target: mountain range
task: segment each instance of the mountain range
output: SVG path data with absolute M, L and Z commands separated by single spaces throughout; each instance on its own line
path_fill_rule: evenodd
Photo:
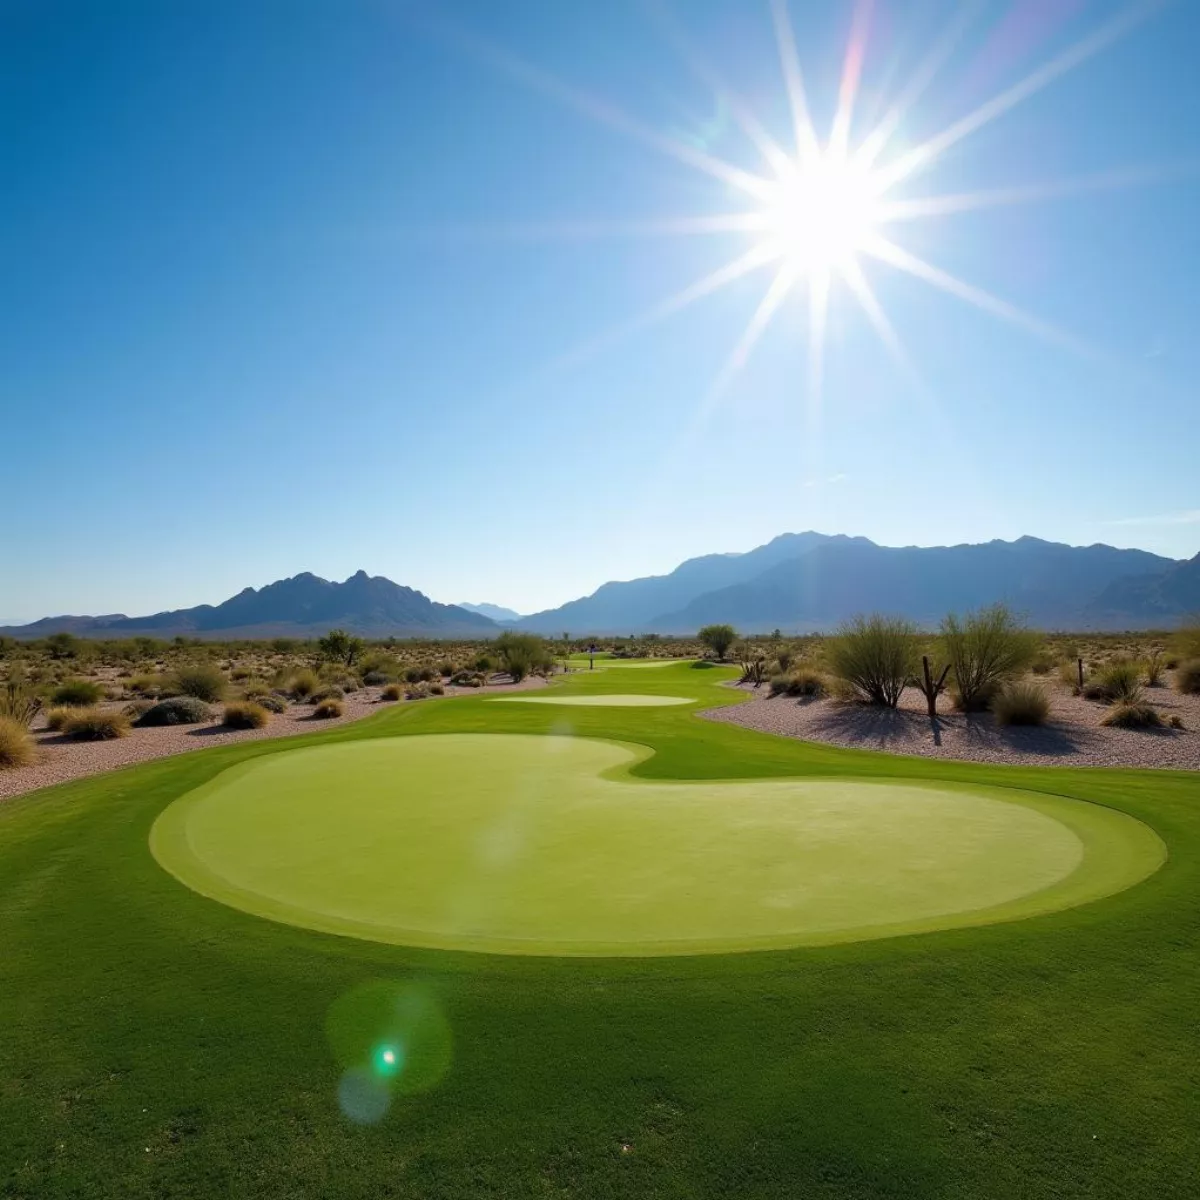
M 1087 630 L 1169 627 L 1200 608 L 1200 555 L 1185 561 L 1100 544 L 1078 547 L 1031 538 L 944 547 L 883 547 L 865 538 L 809 532 L 784 534 L 748 552 L 707 555 L 685 561 L 668 574 L 605 584 L 587 597 L 525 617 L 494 605 L 447 605 L 434 602 L 420 592 L 362 570 L 339 584 L 305 573 L 257 589 L 247 588 L 225 602 L 143 616 L 59 616 L 0 630 L 10 636 L 35 639 L 58 631 L 108 639 L 138 635 L 214 638 L 312 637 L 338 626 L 368 637 L 486 638 L 512 628 L 553 635 L 688 634 L 707 623 L 728 622 L 744 633 L 828 631 L 856 612 L 881 611 L 904 615 L 925 627 L 934 627 L 945 613 L 1005 601 L 1037 628 Z

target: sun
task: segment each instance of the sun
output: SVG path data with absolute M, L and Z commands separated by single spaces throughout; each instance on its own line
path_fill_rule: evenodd
M 885 216 L 881 201 L 883 182 L 879 174 L 827 149 L 797 163 L 789 163 L 765 200 L 762 211 L 763 230 L 767 249 L 797 275 L 854 271 L 859 258 L 875 241 Z

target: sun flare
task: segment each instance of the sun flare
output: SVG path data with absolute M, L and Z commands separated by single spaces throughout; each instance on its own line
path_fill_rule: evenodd
M 797 274 L 854 271 L 860 255 L 873 243 L 884 217 L 880 201 L 882 182 L 876 173 L 827 150 L 789 167 L 764 204 L 762 216 L 768 247 Z

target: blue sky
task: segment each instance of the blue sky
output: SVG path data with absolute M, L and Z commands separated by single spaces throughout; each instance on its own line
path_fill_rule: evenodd
M 1125 34 L 954 145 L 899 189 L 904 199 L 1140 172 L 1139 182 L 903 223 L 895 239 L 923 259 L 1070 336 L 1058 343 L 871 258 L 862 267 L 913 368 L 907 375 L 840 279 L 832 280 L 819 405 L 810 380 L 806 289 L 796 289 L 716 399 L 711 390 L 774 274 L 763 268 L 653 324 L 630 330 L 634 318 L 748 250 L 756 234 L 614 236 L 587 225 L 708 216 L 747 208 L 747 196 L 654 143 L 671 139 L 758 174 L 769 169 L 712 85 L 714 71 L 781 144 L 795 145 L 768 0 L 402 3 L 296 0 L 77 3 L 6 0 L 0 13 L 0 383 L 10 519 L 0 559 L 0 617 L 25 619 L 62 611 L 135 613 L 211 601 L 304 569 L 340 579 L 362 566 L 448 601 L 487 600 L 529 612 L 711 550 L 746 549 L 788 529 L 864 534 L 886 544 L 934 544 L 1023 535 L 1138 546 L 1182 558 L 1200 550 L 1198 293 L 1200 184 L 1200 9 L 1189 3 L 1134 5 L 1097 0 L 985 0 L 879 160 L 892 162 L 1131 9 L 1148 10 Z M 875 0 L 849 144 L 873 129 L 962 7 L 954 0 Z M 790 5 L 811 112 L 823 138 L 834 116 L 852 5 Z M 644 137 L 600 119 L 582 94 L 620 108 Z

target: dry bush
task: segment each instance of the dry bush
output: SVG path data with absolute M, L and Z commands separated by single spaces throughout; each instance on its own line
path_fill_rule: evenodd
M 225 707 L 222 720 L 224 726 L 231 729 L 256 729 L 264 727 L 268 722 L 270 715 L 265 707 L 251 701 L 235 701 L 228 703 Z
M 288 707 L 286 699 L 273 693 L 269 692 L 255 698 L 254 702 L 273 714 L 281 714 L 286 712 Z
M 1141 701 L 1117 704 L 1104 718 L 1101 723 L 1105 726 L 1130 729 L 1158 728 L 1164 724 L 1162 717 L 1151 705 Z
M 1045 724 L 1050 714 L 1050 701 L 1044 689 L 1037 684 L 1022 682 L 1014 682 L 1005 686 L 993 699 L 992 710 L 999 726 L 1039 726 Z
M 46 728 L 52 732 L 63 732 L 68 721 L 79 711 L 68 706 L 56 706 L 46 711 Z
M 111 740 L 128 736 L 131 727 L 129 718 L 121 711 L 104 711 L 93 709 L 78 710 L 68 720 L 64 726 L 63 731 L 66 735 L 79 740 L 92 741 Z
M 313 710 L 313 717 L 317 719 L 333 719 L 343 716 L 343 704 L 341 700 L 332 697 L 320 701 Z
M 171 682 L 171 689 L 176 695 L 193 698 L 209 703 L 218 702 L 224 697 L 228 682 L 221 671 L 215 667 L 204 664 L 183 666 L 175 672 Z
M 400 700 L 403 695 L 403 690 L 399 684 L 392 683 L 385 687 L 381 694 L 381 700 L 389 702 L 395 702 Z
M 1083 696 L 1088 699 L 1125 705 L 1135 705 L 1141 702 L 1142 697 L 1141 670 L 1138 664 L 1129 660 L 1115 660 L 1099 670 L 1093 678 L 1084 683 Z
M 287 690 L 295 700 L 304 700 L 318 690 L 320 682 L 315 672 L 310 669 L 303 669 L 294 673 L 290 678 L 287 684 Z
M 1181 663 L 1177 669 L 1174 682 L 1177 690 L 1183 694 L 1195 695 L 1200 693 L 1200 658 Z
M 8 716 L 0 716 L 0 769 L 15 768 L 31 764 L 35 758 L 35 747 L 26 725 Z
M 208 705 L 199 699 L 192 697 L 181 696 L 158 702 L 145 712 L 138 721 L 139 726 L 156 727 L 203 723 L 211 719 L 211 711 Z
M 104 697 L 104 688 L 97 682 L 81 679 L 72 679 L 58 686 L 51 695 L 54 705 L 76 707 L 85 707 L 96 704 Z

